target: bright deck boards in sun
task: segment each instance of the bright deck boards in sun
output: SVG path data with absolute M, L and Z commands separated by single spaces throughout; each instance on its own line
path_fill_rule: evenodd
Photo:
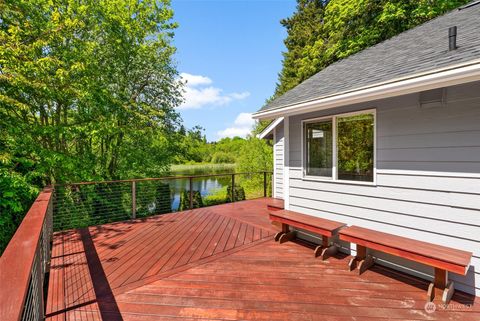
M 312 249 L 302 244 L 291 242 L 279 245 L 272 240 L 277 228 L 270 224 L 266 207 L 268 199 L 259 199 L 164 215 L 143 220 L 110 224 L 83 230 L 55 234 L 47 306 L 47 320 L 240 320 L 379 320 L 387 318 L 401 320 L 480 320 L 480 306 L 472 296 L 457 292 L 451 303 L 459 305 L 455 310 L 439 311 L 429 315 L 424 309 L 427 282 L 376 265 L 360 276 L 347 271 L 348 256 L 340 254 L 325 261 L 314 258 Z M 472 308 L 462 308 L 462 304 L 473 304 Z

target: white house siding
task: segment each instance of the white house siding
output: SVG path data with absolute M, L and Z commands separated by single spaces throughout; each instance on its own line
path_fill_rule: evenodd
M 278 198 L 283 199 L 283 183 L 284 175 L 283 177 L 284 169 L 284 130 L 283 121 L 275 128 L 275 132 L 274 139 L 275 137 L 273 152 L 274 156 L 274 182 L 275 190 L 274 197 Z
M 338 108 L 333 110 L 294 116 L 290 117 L 289 133 L 290 177 L 289 181 L 290 209 L 301 212 L 364 227 L 473 252 L 472 265 L 466 277 L 451 274 L 450 278 L 454 280 L 458 289 L 480 296 L 480 82 L 447 88 L 447 106 L 426 109 L 419 107 L 417 94 Z M 333 114 L 376 107 L 377 137 L 377 181 L 375 186 L 307 180 L 302 179 L 301 156 L 301 120 Z M 401 264 L 400 269 L 413 269 L 412 273 L 419 275 L 432 275 L 432 269 L 418 264 L 376 253 L 380 257 L 389 260 L 385 264 Z

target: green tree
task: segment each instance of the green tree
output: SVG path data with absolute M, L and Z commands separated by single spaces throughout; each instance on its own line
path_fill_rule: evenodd
M 297 0 L 297 6 L 296 11 L 291 17 L 281 20 L 281 24 L 285 27 L 288 35 L 284 41 L 287 51 L 283 53 L 282 69 L 280 73 L 274 96 L 278 96 L 284 93 L 312 75 L 321 68 L 322 61 L 323 37 L 324 37 L 323 26 L 323 21 L 326 1 L 318 0 Z
M 177 132 L 181 120 L 174 108 L 181 103 L 181 85 L 178 81 L 178 72 L 172 59 L 175 49 L 171 43 L 176 24 L 172 22 L 173 11 L 168 0 L 129 1 L 125 0 L 63 0 L 52 2 L 48 0 L 29 1 L 21 0 L 0 1 L 0 184 L 9 201 L 11 193 L 19 195 L 16 205 L 6 205 L 2 210 L 1 223 L 17 225 L 18 221 L 15 217 L 28 199 L 32 189 L 56 182 L 113 179 L 161 175 L 178 154 Z M 99 204 L 110 200 L 96 200 Z
M 270 141 L 260 139 L 254 136 L 249 136 L 241 150 L 240 157 L 238 158 L 237 169 L 239 173 L 271 171 L 273 170 L 273 150 Z M 250 198 L 263 196 L 264 176 L 262 172 L 257 174 L 249 175 L 238 175 L 238 184 L 242 186 L 245 190 L 247 198 Z M 267 183 L 270 189 L 271 187 L 269 177 L 267 174 Z
M 314 0 L 297 0 L 297 10 L 291 17 L 280 21 L 288 33 L 285 43 L 287 51 L 283 53 L 283 63 L 275 93 L 275 96 L 279 96 L 334 62 L 347 57 L 364 49 L 396 35 L 470 1 L 470 0 L 334 0 L 327 1 Z

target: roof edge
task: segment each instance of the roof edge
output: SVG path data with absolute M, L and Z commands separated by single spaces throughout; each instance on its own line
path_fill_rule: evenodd
M 284 117 L 280 117 L 275 120 L 265 128 L 262 132 L 257 135 L 258 138 L 263 139 L 271 133 L 284 119 Z
M 354 104 L 368 101 L 398 96 L 427 90 L 466 83 L 480 80 L 480 59 L 476 59 L 468 62 L 412 75 L 358 88 L 353 90 L 345 91 L 335 94 L 284 106 L 257 112 L 251 116 L 255 119 L 270 119 L 283 116 L 303 113 L 312 111 L 329 109 L 345 105 Z

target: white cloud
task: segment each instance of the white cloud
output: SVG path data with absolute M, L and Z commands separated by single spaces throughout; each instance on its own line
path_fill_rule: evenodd
M 180 76 L 182 80 L 186 81 L 188 86 L 193 87 L 201 85 L 208 85 L 212 83 L 211 79 L 207 77 L 199 75 L 193 75 L 186 73 L 181 73 Z
M 251 132 L 252 128 L 256 121 L 252 117 L 252 113 L 240 113 L 236 118 L 233 124 L 233 126 L 217 132 L 217 136 L 220 138 L 240 136 L 238 137 L 246 137 Z
M 186 82 L 183 96 L 185 100 L 177 109 L 198 109 L 207 105 L 214 106 L 219 106 L 226 105 L 235 100 L 241 100 L 247 98 L 250 94 L 249 92 L 233 93 L 223 94 L 222 89 L 212 86 L 207 86 L 212 84 L 212 80 L 207 77 L 199 75 L 193 75 L 186 73 L 181 73 L 180 76 L 182 81 Z

